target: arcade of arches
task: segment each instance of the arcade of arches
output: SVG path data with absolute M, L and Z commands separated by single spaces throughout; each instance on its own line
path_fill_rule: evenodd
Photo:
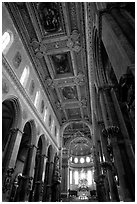
M 135 202 L 135 2 L 129 2 L 52 2 L 4 2 L 2 6 L 2 201 L 7 202 L 96 202 Z

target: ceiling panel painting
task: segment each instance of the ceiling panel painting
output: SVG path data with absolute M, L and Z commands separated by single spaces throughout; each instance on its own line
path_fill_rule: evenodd
M 62 95 L 64 100 L 68 100 L 72 99 L 75 100 L 76 98 L 76 101 L 78 97 L 77 94 L 76 86 L 73 87 L 67 86 L 61 89 L 62 91 Z
M 67 51 L 67 53 L 65 53 L 53 55 L 51 57 L 54 68 L 56 74 L 59 75 L 70 73 L 74 74 L 73 73 L 73 71 L 71 63 L 70 55 Z
M 38 11 L 40 16 L 40 20 L 43 28 L 44 29 L 45 33 L 50 33 L 57 32 L 61 30 L 61 25 L 60 21 L 61 23 L 60 17 L 58 4 L 54 2 L 42 2 L 44 3 L 40 3 L 39 6 Z

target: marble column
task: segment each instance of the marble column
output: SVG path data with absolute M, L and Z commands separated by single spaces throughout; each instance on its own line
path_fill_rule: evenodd
M 18 151 L 21 138 L 23 133 L 17 128 L 15 129 L 11 129 L 9 135 L 9 141 L 7 143 L 7 147 L 6 145 L 5 152 L 3 157 L 2 166 L 2 184 L 3 198 L 3 202 L 6 198 L 6 201 L 9 197 L 12 186 L 11 184 L 12 178 L 12 176 L 14 172 L 15 164 Z
M 131 196 L 128 189 L 126 182 L 125 176 L 125 172 L 122 161 L 121 155 L 118 144 L 117 139 L 119 136 L 119 128 L 116 126 L 111 126 L 103 130 L 103 134 L 106 134 L 110 138 L 113 150 L 114 158 L 114 163 L 116 167 L 119 179 L 120 185 L 120 190 L 122 195 L 123 201 L 127 202 L 132 201 L 131 198 Z
M 113 167 L 111 161 L 110 157 L 108 153 L 108 149 L 107 151 L 108 146 L 107 142 L 106 133 L 105 136 L 102 132 L 101 137 L 101 144 L 104 157 L 105 158 L 102 164 L 103 167 L 105 164 L 106 173 L 108 180 L 110 192 L 110 198 L 111 196 L 110 200 L 113 202 L 115 202 L 119 201 L 118 190 L 115 182 L 114 179 Z
M 34 145 L 30 145 L 32 146 L 29 146 L 27 157 L 24 165 L 23 173 L 20 179 L 21 181 L 20 180 L 20 185 L 19 189 L 20 187 L 19 197 L 19 201 L 28 201 L 29 199 L 30 191 L 32 190 L 33 178 L 33 173 L 35 161 L 35 157 L 37 149 L 38 148 Z
M 101 17 L 102 21 L 100 22 L 102 22 L 100 26 L 102 26 L 102 40 L 106 50 L 113 69 L 118 81 L 120 81 L 119 80 L 123 74 L 125 74 L 127 71 L 128 66 L 135 63 L 135 53 L 134 49 L 127 39 L 116 21 L 112 16 L 111 13 L 104 12 Z
M 110 12 L 120 27 L 127 38 L 133 47 L 135 47 L 135 31 L 131 25 L 129 23 L 126 18 L 125 19 L 121 12 L 121 8 L 123 10 L 125 9 L 124 6 L 121 5 L 119 6 L 115 4 L 113 4 L 110 8 Z
M 5 175 L 8 168 L 14 168 L 15 163 L 14 161 L 14 164 L 11 164 L 11 159 L 15 145 L 17 139 L 20 138 L 21 140 L 22 133 L 18 128 L 14 128 L 10 130 L 9 135 L 9 141 L 7 143 L 7 147 L 6 145 L 4 156 L 3 155 L 2 167 L 3 171 L 2 172 L 3 176 L 2 177 L 2 181 L 6 180 L 5 179 Z M 14 159 L 16 160 L 15 157 Z
M 62 185 L 63 183 L 62 189 L 62 193 L 64 197 L 67 197 L 68 195 L 68 164 L 62 164 L 62 171 L 63 169 L 62 174 Z
M 40 153 L 38 160 L 39 158 L 39 166 L 36 168 L 38 168 L 37 177 L 35 181 L 34 194 L 33 192 L 34 196 L 34 199 L 35 203 L 37 201 L 42 201 L 43 194 L 44 182 L 43 173 L 45 172 L 46 158 L 47 160 L 46 155 L 41 155 Z
M 49 163 L 49 169 L 47 182 L 46 189 L 46 201 L 51 202 L 52 192 L 52 183 L 53 173 L 54 163 L 55 162 L 51 161 Z

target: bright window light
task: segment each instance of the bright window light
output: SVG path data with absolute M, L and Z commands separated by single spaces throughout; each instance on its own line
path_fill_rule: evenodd
M 47 115 L 47 106 L 45 109 L 44 118 L 44 123 L 46 121 Z
M 92 183 L 92 173 L 90 169 L 89 171 L 88 169 L 87 174 L 88 185 L 91 185 Z
M 37 91 L 35 98 L 34 104 L 36 108 L 37 107 L 40 99 L 40 91 Z
M 86 162 L 89 163 L 90 161 L 90 157 L 86 157 Z
M 24 69 L 20 79 L 20 83 L 25 87 L 27 83 L 29 75 L 29 68 L 27 65 Z
M 54 133 L 54 129 L 55 121 L 54 120 L 52 121 L 51 132 Z
M 75 184 L 78 185 L 78 171 L 76 171 L 74 172 Z
M 2 37 L 2 51 L 5 55 L 6 54 L 10 47 L 13 41 L 13 34 L 9 31 L 10 32 L 7 31 L 5 32 L 4 33 Z
M 80 157 L 80 163 L 84 163 L 85 161 L 86 160 L 82 157 L 81 159 Z
M 81 176 L 80 174 L 81 179 L 85 179 L 86 177 L 86 176 L 85 172 L 81 172 Z
M 72 170 L 70 170 L 70 184 L 72 184 Z
M 78 163 L 78 158 L 76 156 L 74 159 L 75 164 L 76 163 Z
M 70 161 L 72 162 L 72 157 L 70 157 Z

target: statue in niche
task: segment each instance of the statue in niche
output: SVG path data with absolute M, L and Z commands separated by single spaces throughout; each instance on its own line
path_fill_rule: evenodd
M 62 91 L 63 95 L 65 98 L 66 99 L 75 99 L 76 97 L 76 91 L 74 87 L 64 87 Z
M 46 32 L 55 32 L 59 30 L 60 28 L 60 24 L 59 13 L 57 7 L 57 3 L 46 2 L 47 3 L 40 3 L 39 8 L 41 22 Z
M 70 71 L 69 68 L 67 54 L 56 54 L 58 55 L 53 55 L 52 58 L 53 59 L 57 74 L 61 74 L 68 73 Z

